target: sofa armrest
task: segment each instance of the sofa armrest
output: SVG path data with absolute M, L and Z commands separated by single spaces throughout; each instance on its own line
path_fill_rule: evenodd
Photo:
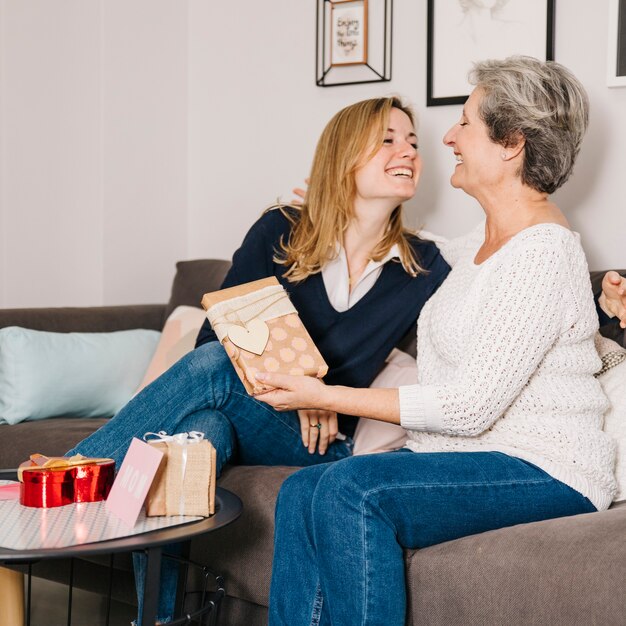
M 163 303 L 153 305 L 136 305 L 89 307 L 43 308 L 0 309 L 0 328 L 11 326 L 18 326 L 35 330 L 41 330 L 53 332 L 108 332 L 141 328 L 161 331 L 164 323 L 165 307 Z

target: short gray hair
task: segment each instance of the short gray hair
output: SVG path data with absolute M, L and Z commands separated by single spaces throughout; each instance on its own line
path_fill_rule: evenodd
M 519 173 L 523 183 L 539 191 L 550 194 L 562 186 L 570 176 L 588 124 L 589 106 L 587 93 L 582 85 L 567 68 L 555 62 L 543 62 L 531 57 L 513 56 L 503 60 L 489 60 L 476 63 L 469 74 L 469 81 L 484 92 L 479 109 L 480 116 L 488 128 L 491 140 L 506 147 L 517 144 L 521 136 L 525 141 L 523 165 Z

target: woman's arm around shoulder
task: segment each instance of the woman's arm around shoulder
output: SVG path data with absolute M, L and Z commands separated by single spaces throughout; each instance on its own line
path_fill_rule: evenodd
M 605 274 L 602 283 L 602 292 L 599 298 L 599 305 L 608 318 L 617 318 L 622 328 L 626 328 L 626 278 L 621 276 L 615 271 L 610 271 Z

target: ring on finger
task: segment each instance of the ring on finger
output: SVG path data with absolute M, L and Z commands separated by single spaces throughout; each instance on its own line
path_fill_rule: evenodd
M 319 431 L 322 427 L 321 423 L 317 423 L 315 424 L 310 424 L 310 427 L 313 428 L 317 428 Z

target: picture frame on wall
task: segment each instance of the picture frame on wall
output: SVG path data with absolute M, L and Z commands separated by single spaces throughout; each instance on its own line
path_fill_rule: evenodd
M 554 0 L 428 0 L 427 35 L 427 106 L 463 104 L 473 89 L 466 78 L 474 62 L 492 58 L 505 58 L 512 55 L 527 55 L 543 60 L 554 60 Z
M 626 86 L 626 0 L 609 0 L 609 22 L 607 68 L 607 83 L 609 87 L 622 87 Z
M 393 0 L 316 0 L 316 46 L 315 79 L 316 85 L 323 88 L 390 81 L 392 77 L 393 27 Z
M 368 0 L 333 0 L 331 4 L 331 66 L 367 64 L 368 22 Z

